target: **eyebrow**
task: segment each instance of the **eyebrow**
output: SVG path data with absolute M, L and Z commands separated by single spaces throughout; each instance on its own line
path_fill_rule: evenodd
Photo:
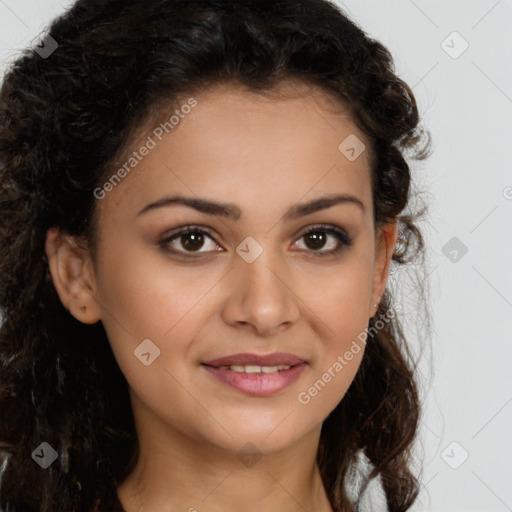
M 232 203 L 215 202 L 204 198 L 198 198 L 186 197 L 177 195 L 163 198 L 149 204 L 140 210 L 137 216 L 156 209 L 178 205 L 183 205 L 194 209 L 202 213 L 230 218 L 237 220 L 241 218 L 242 212 L 238 206 Z M 285 220 L 293 220 L 331 207 L 340 204 L 352 204 L 358 206 L 365 213 L 365 207 L 362 201 L 355 196 L 348 194 L 334 194 L 320 197 L 306 203 L 295 205 L 286 212 L 283 218 Z

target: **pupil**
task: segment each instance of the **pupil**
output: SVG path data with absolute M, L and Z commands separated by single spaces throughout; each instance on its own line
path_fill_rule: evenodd
M 312 245 L 313 246 L 309 248 L 318 249 L 322 248 L 325 242 L 325 236 L 322 234 L 316 233 L 312 233 L 307 236 L 307 240 L 311 241 L 312 240 L 313 241 Z
M 185 238 L 185 242 L 183 244 L 184 247 L 188 249 L 195 250 L 200 249 L 202 246 L 204 241 L 203 237 L 200 233 L 194 232 L 196 233 L 190 233 L 182 236 Z

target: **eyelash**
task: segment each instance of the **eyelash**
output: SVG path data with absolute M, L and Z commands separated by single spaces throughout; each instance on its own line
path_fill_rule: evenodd
M 326 251 L 320 251 L 309 250 L 314 257 L 321 258 L 335 255 L 342 251 L 344 247 L 349 247 L 353 245 L 353 240 L 344 230 L 327 225 L 319 224 L 310 228 L 301 234 L 298 239 L 301 239 L 312 233 L 325 233 L 334 236 L 339 242 L 338 246 L 334 249 Z M 206 231 L 198 226 L 190 225 L 182 229 L 178 232 L 166 237 L 158 242 L 158 245 L 164 250 L 174 254 L 183 255 L 190 253 L 186 258 L 197 258 L 204 254 L 199 252 L 179 251 L 168 246 L 173 240 L 179 240 L 181 236 L 196 233 L 206 235 L 215 242 L 214 238 Z

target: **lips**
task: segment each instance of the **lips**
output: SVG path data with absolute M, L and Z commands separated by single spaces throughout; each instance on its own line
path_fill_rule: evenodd
M 307 361 L 293 354 L 279 353 L 274 353 L 262 356 L 251 354 L 236 354 L 217 359 L 204 362 L 201 366 L 219 382 L 246 395 L 257 397 L 266 397 L 277 393 L 292 385 L 297 380 L 308 365 Z

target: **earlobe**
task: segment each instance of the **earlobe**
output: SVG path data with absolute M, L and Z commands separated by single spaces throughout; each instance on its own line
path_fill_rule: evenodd
M 47 232 L 45 249 L 49 264 L 49 268 L 55 288 L 64 307 L 78 320 L 87 324 L 93 324 L 100 320 L 100 309 L 95 297 L 94 271 L 89 252 L 85 247 L 79 245 L 75 237 L 63 233 L 57 228 L 51 228 Z

